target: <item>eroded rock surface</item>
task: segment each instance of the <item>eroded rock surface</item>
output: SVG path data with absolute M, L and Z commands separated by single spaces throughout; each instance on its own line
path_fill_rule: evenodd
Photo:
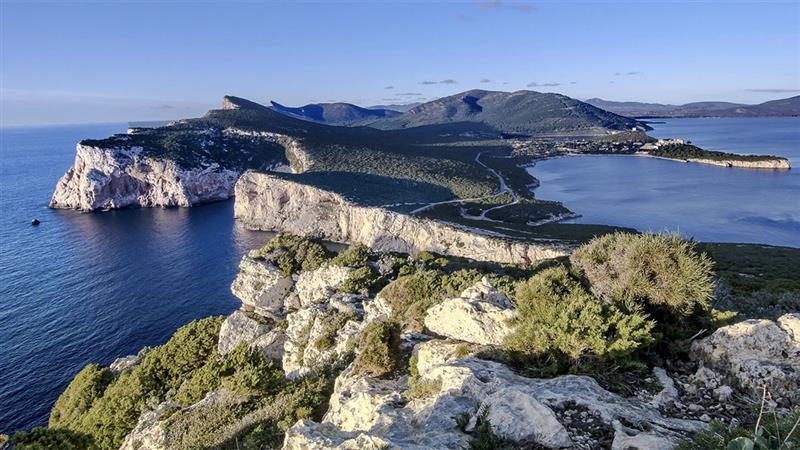
M 294 279 L 290 276 L 283 276 L 278 268 L 271 263 L 260 258 L 257 252 L 250 252 L 250 254 L 242 259 L 239 272 L 231 287 L 232 293 L 241 300 L 245 306 L 253 309 L 256 313 L 267 316 L 279 315 L 283 307 L 285 299 L 294 285 Z
M 509 322 L 516 316 L 516 312 L 508 298 L 503 294 L 492 287 L 486 278 L 464 291 L 458 298 L 448 299 L 430 308 L 425 316 L 425 326 L 434 333 L 450 338 L 477 344 L 499 346 L 512 331 Z
M 569 249 L 562 245 L 549 243 L 537 244 L 509 240 L 461 229 L 431 220 L 403 214 L 376 207 L 368 207 L 356 205 L 339 194 L 272 176 L 268 174 L 249 171 L 242 175 L 236 186 L 235 216 L 248 228 L 323 238 L 331 241 L 364 244 L 376 251 L 388 251 L 414 254 L 425 251 L 486 261 L 509 263 L 530 264 L 536 261 L 565 255 Z
M 765 384 L 774 398 L 796 399 L 800 397 L 800 341 L 796 332 L 800 318 L 800 314 L 786 314 L 779 318 L 777 323 L 769 320 L 748 320 L 720 328 L 710 336 L 694 343 L 692 347 L 692 356 L 701 362 L 703 375 L 698 374 L 697 378 L 714 378 L 707 374 L 709 368 L 736 379 L 742 386 L 752 390 L 759 395 Z
M 449 344 L 434 340 L 417 345 L 419 380 L 437 388 L 427 397 L 402 400 L 408 377 L 386 380 L 360 377 L 347 370 L 337 379 L 329 410 L 321 424 L 303 420 L 290 429 L 285 438 L 284 448 L 351 448 L 357 444 L 385 446 L 403 449 L 441 449 L 464 448 L 472 436 L 460 429 L 456 421 L 457 416 L 467 415 L 474 426 L 476 410 L 484 411 L 495 432 L 511 438 L 532 441 L 552 449 L 571 446 L 570 436 L 556 418 L 551 409 L 577 404 L 597 413 L 610 426 L 617 419 L 648 429 L 653 436 L 669 438 L 701 429 L 704 425 L 700 422 L 665 417 L 649 404 L 624 398 L 603 389 L 591 378 L 580 376 L 565 376 L 549 379 L 530 379 L 515 374 L 507 367 L 499 363 L 467 357 L 459 358 L 447 351 Z

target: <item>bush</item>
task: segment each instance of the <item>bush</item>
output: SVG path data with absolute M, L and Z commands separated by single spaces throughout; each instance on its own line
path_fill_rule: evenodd
M 598 358 L 622 359 L 638 349 L 651 343 L 653 339 L 651 332 L 655 323 L 638 309 L 627 310 L 612 304 L 601 302 L 585 290 L 578 280 L 573 277 L 564 266 L 557 266 L 543 271 L 520 285 L 516 295 L 518 317 L 513 321 L 514 332 L 507 340 L 506 348 L 517 354 L 529 357 L 549 356 L 558 363 L 577 364 L 587 359 Z
M 396 322 L 372 322 L 365 327 L 360 336 L 358 346 L 360 350 L 354 362 L 354 373 L 374 377 L 384 377 L 391 374 L 397 369 L 400 357 L 400 347 L 401 341 L 400 336 L 401 328 Z
M 362 244 L 355 244 L 340 253 L 331 260 L 331 264 L 347 267 L 357 268 L 365 266 L 367 263 L 371 254 L 370 248 Z
M 71 431 L 91 435 L 99 449 L 117 449 L 124 438 L 136 424 L 143 409 L 164 400 L 170 390 L 177 389 L 210 359 L 216 352 L 217 338 L 223 318 L 213 317 L 192 322 L 182 327 L 163 345 L 155 348 L 146 354 L 139 365 L 120 374 L 88 408 L 84 401 L 77 402 L 73 400 L 75 392 L 83 392 L 82 397 L 87 399 L 84 378 L 74 381 L 57 402 L 61 406 L 50 420 L 58 423 L 69 417 Z
M 66 389 L 59 397 L 52 409 L 49 420 L 49 427 L 54 428 L 70 427 L 76 424 L 79 420 L 89 409 L 94 402 L 101 396 L 113 379 L 113 374 L 109 369 L 96 364 L 89 364 L 80 371 L 70 383 Z
M 676 235 L 635 234 L 615 233 L 594 239 L 574 252 L 570 258 L 573 266 L 579 269 L 590 285 L 593 293 L 607 303 L 633 303 L 642 305 L 646 311 L 658 320 L 672 321 L 693 315 L 707 313 L 714 290 L 712 263 L 708 257 L 696 251 L 694 243 L 685 241 Z
M 257 252 L 259 256 L 277 265 L 283 276 L 288 276 L 295 272 L 314 270 L 320 267 L 328 260 L 329 254 L 322 244 L 309 238 L 291 235 L 281 235 L 274 238 Z
M 340 292 L 353 293 L 367 293 L 376 289 L 384 284 L 384 278 L 379 275 L 375 270 L 368 266 L 362 266 L 351 273 L 339 289 Z
M 36 427 L 29 432 L 19 432 L 15 434 L 11 440 L 16 450 L 97 450 L 98 448 L 94 443 L 92 438 L 88 435 L 64 429 Z
M 354 320 L 358 320 L 358 316 L 353 312 L 346 313 L 344 312 L 336 311 L 323 318 L 322 331 L 319 336 L 314 342 L 314 348 L 319 351 L 325 351 L 331 349 L 335 344 L 336 337 L 340 331 L 348 321 Z

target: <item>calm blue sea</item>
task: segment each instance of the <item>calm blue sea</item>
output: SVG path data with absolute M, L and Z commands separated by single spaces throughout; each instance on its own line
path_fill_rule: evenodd
M 229 291 L 241 255 L 247 250 L 263 244 L 270 235 L 241 229 L 234 221 L 231 201 L 196 208 L 125 210 L 93 214 L 47 209 L 47 204 L 56 182 L 74 159 L 75 143 L 82 138 L 99 138 L 125 131 L 125 124 L 0 129 L 0 433 L 46 424 L 50 406 L 77 371 L 89 362 L 109 363 L 117 357 L 137 352 L 142 346 L 161 344 L 180 326 L 193 319 L 232 312 L 240 304 Z M 37 228 L 30 225 L 33 216 L 42 222 Z
M 587 156 L 558 158 L 539 162 L 528 170 L 542 182 L 535 192 L 537 198 L 561 201 L 570 209 L 583 216 L 570 222 L 607 224 L 631 227 L 644 231 L 675 231 L 698 240 L 725 242 L 745 242 L 800 247 L 800 117 L 788 118 L 734 118 L 662 119 L 652 124 L 654 137 L 684 137 L 703 148 L 749 154 L 773 154 L 788 157 L 794 168 L 789 171 L 774 171 L 735 169 L 630 156 Z

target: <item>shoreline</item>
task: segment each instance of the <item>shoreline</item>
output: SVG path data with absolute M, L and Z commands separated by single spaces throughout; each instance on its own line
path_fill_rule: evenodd
M 646 157 L 664 160 L 686 163 L 693 163 L 702 164 L 720 167 L 742 169 L 773 170 L 791 170 L 791 165 L 788 159 L 782 157 L 753 161 L 748 161 L 732 159 L 715 160 L 698 158 L 691 158 L 687 159 L 666 157 L 654 155 L 643 151 L 638 151 L 629 155 L 619 155 L 622 156 L 631 156 Z

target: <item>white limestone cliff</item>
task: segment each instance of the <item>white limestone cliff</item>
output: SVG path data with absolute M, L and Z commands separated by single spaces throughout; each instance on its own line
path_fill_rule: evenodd
M 507 263 L 529 264 L 541 260 L 566 255 L 568 250 L 567 246 L 551 243 L 524 243 L 464 230 L 440 222 L 399 213 L 376 207 L 360 206 L 333 192 L 283 179 L 264 173 L 247 171 L 240 178 L 236 185 L 235 217 L 250 229 L 265 230 L 320 238 L 337 242 L 364 244 L 379 252 L 384 251 L 411 253 L 426 251 L 484 261 Z

